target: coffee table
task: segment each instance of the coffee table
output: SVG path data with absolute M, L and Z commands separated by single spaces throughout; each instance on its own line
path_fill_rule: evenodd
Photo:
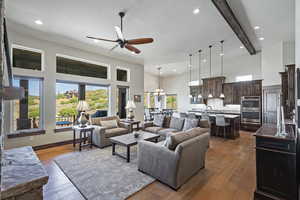
M 152 141 L 157 142 L 158 138 L 160 137 L 159 135 L 143 131 L 139 131 L 139 137 L 135 138 L 133 133 L 128 134 L 114 137 L 111 137 L 110 140 L 112 144 L 112 155 L 116 155 L 127 160 L 127 162 L 130 162 L 130 147 L 135 145 L 139 143 L 137 142 L 144 140 L 148 141 Z M 123 146 L 125 146 L 127 149 L 126 156 L 124 156 L 116 152 L 115 149 L 116 144 Z

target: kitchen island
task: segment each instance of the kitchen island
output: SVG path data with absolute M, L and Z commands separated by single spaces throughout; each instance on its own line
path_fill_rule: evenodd
M 231 139 L 235 139 L 239 137 L 241 135 L 239 134 L 240 128 L 240 115 L 236 114 L 224 114 L 225 119 L 230 125 L 230 126 L 226 128 L 226 131 L 225 138 Z M 222 128 L 219 129 L 219 132 L 217 132 L 217 129 L 215 121 L 216 114 L 210 113 L 208 113 L 210 119 L 211 125 L 211 133 L 210 131 L 211 136 L 217 136 L 224 137 Z M 202 114 L 201 112 L 188 112 L 191 113 L 195 113 L 196 116 L 200 118 L 201 118 Z

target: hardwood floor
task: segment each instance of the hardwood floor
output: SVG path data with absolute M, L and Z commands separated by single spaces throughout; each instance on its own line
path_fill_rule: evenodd
M 150 200 L 154 199 L 167 200 L 196 200 L 200 199 L 205 200 L 248 200 L 253 199 L 253 193 L 255 189 L 255 161 L 254 138 L 250 132 L 241 132 L 241 138 L 234 140 L 225 140 L 221 138 L 212 137 L 206 159 L 206 167 L 191 179 L 177 191 L 173 190 L 161 183 L 157 181 L 151 184 L 128 199 L 135 200 Z M 65 146 L 56 147 L 37 151 L 37 155 L 44 163 L 50 177 L 48 183 L 44 188 L 44 200 L 58 200 L 62 199 L 75 200 L 79 200 L 84 199 L 76 188 L 53 161 L 54 158 L 59 155 L 74 152 L 73 145 L 63 145 Z

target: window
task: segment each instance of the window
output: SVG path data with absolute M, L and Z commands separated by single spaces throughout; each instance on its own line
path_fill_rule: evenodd
M 108 110 L 109 108 L 109 100 L 108 87 L 86 85 L 86 100 L 89 106 L 89 110 L 88 113 L 91 114 L 95 113 L 98 110 Z
M 76 118 L 77 112 L 76 108 L 78 103 L 78 84 L 72 83 L 57 82 L 56 85 L 56 127 L 59 128 L 67 127 L 72 126 L 74 121 Z
M 175 94 L 167 94 L 166 97 L 166 108 L 169 109 L 177 109 L 177 95 Z
M 107 79 L 108 77 L 108 68 L 105 66 L 80 61 L 67 58 L 59 56 L 57 56 L 56 59 L 57 65 L 56 69 L 57 73 L 61 73 L 74 75 L 91 77 Z
M 42 68 L 42 55 L 40 52 L 36 52 L 22 49 L 17 48 L 13 48 L 12 53 L 13 57 L 12 61 L 13 63 L 13 67 L 18 68 L 28 69 L 35 70 L 41 70 Z
M 252 79 L 252 75 L 246 75 L 242 76 L 237 76 L 236 78 L 236 82 L 245 81 L 251 81 Z
M 155 108 L 155 97 L 154 93 L 150 93 L 150 97 L 149 108 Z
M 25 97 L 21 100 L 15 100 L 13 103 L 13 132 L 22 132 L 22 130 L 31 129 L 43 129 L 41 110 L 41 100 L 42 102 L 41 96 L 42 80 L 37 78 L 28 78 L 18 77 L 14 76 L 13 85 L 16 87 L 23 87 L 25 90 Z
M 56 129 L 63 128 L 72 126 L 76 119 L 78 113 L 76 109 L 79 101 L 79 96 L 87 102 L 89 106 L 88 114 L 94 114 L 98 110 L 102 110 L 107 111 L 109 108 L 109 90 L 107 86 L 91 85 L 58 81 L 56 84 Z
M 117 69 L 117 81 L 122 81 L 127 82 L 128 80 L 128 76 L 127 78 L 128 74 L 128 71 L 123 69 Z
M 148 103 L 148 94 L 150 94 L 146 92 L 145 94 L 144 92 L 144 108 L 149 108 Z

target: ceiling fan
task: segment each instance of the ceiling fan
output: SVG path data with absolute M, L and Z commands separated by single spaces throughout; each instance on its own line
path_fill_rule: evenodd
M 123 17 L 125 16 L 125 12 L 119 12 L 119 15 L 121 19 L 121 27 L 116 26 L 114 27 L 116 32 L 117 36 L 118 39 L 114 40 L 88 36 L 86 37 L 88 38 L 96 40 L 106 41 L 109 42 L 113 42 L 117 43 L 111 50 L 111 51 L 118 47 L 119 46 L 122 48 L 126 47 L 125 48 L 133 53 L 138 54 L 141 52 L 140 50 L 133 46 L 133 45 L 137 45 L 151 43 L 153 42 L 153 38 L 142 38 L 127 40 L 124 37 L 122 32 L 123 30 Z

